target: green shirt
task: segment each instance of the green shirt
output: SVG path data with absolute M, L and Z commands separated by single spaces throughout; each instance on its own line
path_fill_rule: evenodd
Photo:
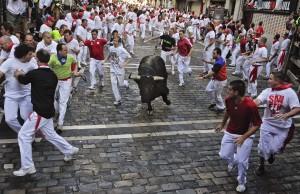
M 49 61 L 49 66 L 54 72 L 58 78 L 60 80 L 70 78 L 72 75 L 72 64 L 76 64 L 76 61 L 74 57 L 68 54 L 67 56 L 66 63 L 62 65 L 60 61 L 58 59 L 56 54 L 52 54 Z

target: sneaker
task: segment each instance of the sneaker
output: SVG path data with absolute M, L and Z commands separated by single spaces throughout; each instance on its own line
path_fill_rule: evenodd
M 217 105 L 215 104 L 210 104 L 208 107 L 209 110 L 214 109 L 214 107 Z
M 75 147 L 73 147 L 71 153 L 72 154 L 65 155 L 64 160 L 66 162 L 70 161 L 74 158 L 72 157 L 79 152 L 79 148 Z
M 55 130 L 57 134 L 61 134 L 62 132 L 62 127 L 64 126 L 60 125 L 57 125 L 54 130 Z
M 93 90 L 97 89 L 93 86 L 89 86 L 88 89 Z
M 235 64 L 229 64 L 230 67 L 235 67 Z
M 244 192 L 246 190 L 246 186 L 242 184 L 241 184 L 237 186 L 236 191 L 242 193 L 240 192 Z
M 237 72 L 233 72 L 232 75 L 235 76 L 239 76 L 241 74 Z
M 31 167 L 26 169 L 19 168 L 21 169 L 18 170 L 13 172 L 13 175 L 18 176 L 24 176 L 28 174 L 29 175 L 36 173 L 36 170 L 34 166 Z
M 225 109 L 221 109 L 215 108 L 211 110 L 215 112 L 218 114 L 223 113 Z
M 184 86 L 184 83 L 179 83 L 179 86 L 182 87 Z
M 121 105 L 121 101 L 114 101 L 114 103 L 112 103 L 116 106 L 117 106 Z

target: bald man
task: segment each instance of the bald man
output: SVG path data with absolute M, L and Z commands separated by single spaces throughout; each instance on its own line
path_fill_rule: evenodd
M 50 33 L 48 32 L 44 32 L 42 35 L 42 41 L 41 41 L 37 44 L 36 51 L 36 52 L 41 49 L 45 49 L 47 51 L 51 54 L 56 54 L 56 50 L 57 44 L 56 42 L 52 40 L 52 37 Z
M 14 45 L 12 40 L 9 36 L 5 35 L 0 38 L 0 45 L 1 49 L 0 56 L 0 65 L 7 59 L 11 57 L 13 57 L 13 53 L 14 49 L 13 50 Z

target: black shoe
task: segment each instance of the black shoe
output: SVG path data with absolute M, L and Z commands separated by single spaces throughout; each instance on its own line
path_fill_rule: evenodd
M 255 173 L 257 176 L 261 176 L 264 175 L 265 172 L 264 165 L 260 165 L 255 171 Z
M 272 153 L 271 155 L 268 160 L 267 160 L 269 164 L 273 164 L 274 160 L 275 162 L 275 157 Z
M 62 132 L 62 130 L 56 127 L 55 130 L 58 135 L 60 135 Z
M 223 113 L 225 109 L 219 109 L 215 108 L 214 111 L 218 114 L 219 114 Z
M 208 107 L 209 110 L 213 110 L 216 105 L 217 104 L 210 104 Z

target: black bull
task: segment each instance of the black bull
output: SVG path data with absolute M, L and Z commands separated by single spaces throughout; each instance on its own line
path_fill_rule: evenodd
M 172 104 L 171 103 L 168 99 L 167 97 L 169 93 L 169 89 L 167 87 L 167 79 L 168 75 L 166 69 L 165 64 L 162 58 L 158 56 L 145 56 L 141 61 L 138 68 L 138 75 L 134 75 L 130 74 L 129 78 L 134 80 L 138 85 L 140 91 L 141 99 L 142 103 L 147 103 L 148 105 L 148 114 L 152 114 L 153 109 L 151 105 L 151 101 L 152 101 L 156 98 L 162 96 L 163 101 L 168 105 Z

